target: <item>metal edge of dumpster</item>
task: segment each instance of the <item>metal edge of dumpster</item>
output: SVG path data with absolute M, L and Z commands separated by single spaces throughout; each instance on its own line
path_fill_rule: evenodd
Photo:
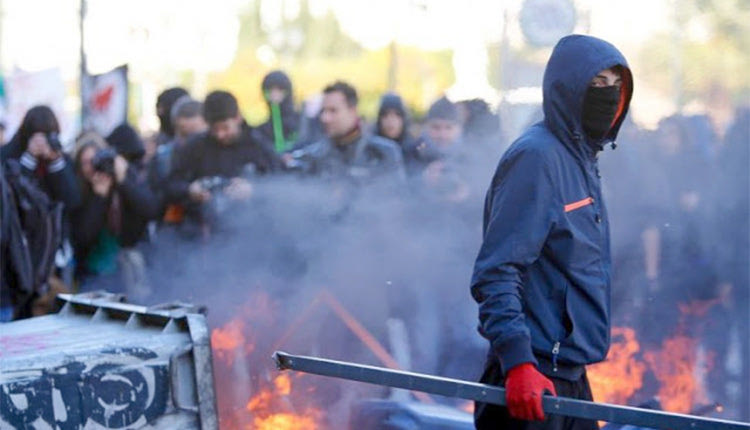
M 187 314 L 187 319 L 190 335 L 193 342 L 193 354 L 196 376 L 196 386 L 197 390 L 200 415 L 201 427 L 204 430 L 218 430 L 219 427 L 216 400 L 211 347 L 210 342 L 210 333 L 206 321 L 205 316 L 201 314 Z
M 206 308 L 181 303 L 157 305 L 150 307 L 126 303 L 124 295 L 109 293 L 101 290 L 89 293 L 75 294 L 60 294 L 56 297 L 60 313 L 74 312 L 71 307 L 79 307 L 94 308 L 92 314 L 96 314 L 102 308 L 131 314 L 127 322 L 135 321 L 137 317 L 153 319 L 157 318 L 167 331 L 179 325 L 176 321 L 184 321 L 192 343 L 193 369 L 196 385 L 196 394 L 198 402 L 198 412 L 201 430 L 219 430 L 214 380 L 210 334 L 204 313 Z

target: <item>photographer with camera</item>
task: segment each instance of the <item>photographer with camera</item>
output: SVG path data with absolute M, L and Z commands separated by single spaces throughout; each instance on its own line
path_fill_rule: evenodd
M 185 207 L 185 220 L 197 224 L 205 236 L 209 222 L 206 218 L 206 208 L 212 205 L 219 192 L 230 201 L 246 201 L 250 196 L 252 188 L 247 176 L 248 168 L 259 174 L 268 173 L 279 169 L 281 164 L 280 158 L 271 148 L 261 144 L 254 139 L 250 128 L 240 114 L 236 98 L 230 93 L 223 91 L 214 91 L 207 96 L 204 103 L 203 114 L 210 129 L 193 137 L 184 146 L 176 149 L 172 163 L 172 170 L 167 187 L 167 196 L 171 202 L 181 204 Z
M 70 159 L 63 151 L 59 138 L 60 129 L 58 121 L 52 110 L 46 106 L 35 106 L 27 112 L 18 130 L 8 143 L 0 148 L 0 158 L 4 163 L 8 160 L 14 160 L 21 164 L 21 170 L 25 176 L 32 178 L 33 182 L 53 201 L 62 202 L 68 211 L 80 204 L 81 198 Z
M 64 283 L 72 283 L 72 250 L 69 239 L 70 229 L 68 218 L 70 211 L 80 205 L 81 198 L 70 158 L 64 153 L 59 138 L 60 129 L 58 121 L 52 110 L 46 106 L 35 106 L 27 111 L 18 130 L 8 143 L 0 148 L 3 175 L 7 185 L 3 211 L 16 219 L 11 228 L 13 236 L 19 238 L 2 251 L 4 256 L 0 277 L 0 302 L 7 303 L 8 293 L 13 292 L 14 318 L 29 317 L 37 301 L 43 297 L 66 289 Z M 23 269 L 10 276 L 8 270 L 13 264 Z
M 93 133 L 88 133 L 79 139 L 80 144 L 76 157 L 76 168 L 83 194 L 83 204 L 72 214 L 73 228 L 73 238 L 77 265 L 76 272 L 82 292 L 90 288 L 120 291 L 126 290 L 129 296 L 136 299 L 145 297 L 148 293 L 144 278 L 145 267 L 142 255 L 134 249 L 145 234 L 148 221 L 158 216 L 158 202 L 143 178 L 138 177 L 137 160 L 130 162 L 126 158 L 135 152 L 137 142 L 130 141 L 126 146 L 117 140 L 116 150 L 108 146 L 101 137 Z

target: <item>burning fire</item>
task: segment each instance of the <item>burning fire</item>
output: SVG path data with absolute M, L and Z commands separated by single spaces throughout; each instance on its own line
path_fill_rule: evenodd
M 690 413 L 697 404 L 705 404 L 708 400 L 702 384 L 702 375 L 709 371 L 713 360 L 713 355 L 709 353 L 701 357 L 699 340 L 684 335 L 684 325 L 677 329 L 678 334 L 664 340 L 660 347 L 643 351 L 632 328 L 616 327 L 612 329 L 613 341 L 607 359 L 603 362 L 589 367 L 588 374 L 594 398 L 598 402 L 621 404 L 629 404 L 644 387 L 644 377 L 649 371 L 659 385 L 656 394 L 663 410 L 680 413 Z
M 275 318 L 277 306 L 267 294 L 258 293 L 239 308 L 239 314 L 222 326 L 212 330 L 211 341 L 215 359 L 214 364 L 221 428 L 252 430 L 323 430 L 323 413 L 311 404 L 317 397 L 304 387 L 304 376 L 286 373 L 277 374 L 271 363 L 269 348 L 279 324 Z
M 238 349 L 245 348 L 247 353 L 251 355 L 254 345 L 246 343 L 244 333 L 244 323 L 239 319 L 234 319 L 221 328 L 213 329 L 211 336 L 211 342 L 214 354 L 220 361 L 225 361 L 230 368 L 235 358 L 235 353 Z
M 286 414 L 282 413 L 272 415 L 265 419 L 255 419 L 254 423 L 255 429 L 260 430 L 314 430 L 318 428 L 315 419 L 307 417 L 301 417 L 291 414 Z
M 315 430 L 320 429 L 319 422 L 321 415 L 319 410 L 311 408 L 307 409 L 301 415 L 290 412 L 275 412 L 277 411 L 292 408 L 288 398 L 292 390 L 292 383 L 289 374 L 281 374 L 275 378 L 272 385 L 264 389 L 250 400 L 245 409 L 253 415 L 253 424 L 250 428 L 256 430 Z
M 632 395 L 642 387 L 643 377 L 646 370 L 646 365 L 635 357 L 640 349 L 634 330 L 626 327 L 613 327 L 612 332 L 613 342 L 605 361 L 592 366 L 588 370 L 588 375 L 594 399 L 598 401 L 608 403 L 625 404 Z
M 321 398 L 307 382 L 304 375 L 291 373 L 278 373 L 270 368 L 270 353 L 290 337 L 280 331 L 289 324 L 282 324 L 277 320 L 281 314 L 278 304 L 267 295 L 260 294 L 239 307 L 237 316 L 212 332 L 211 340 L 215 358 L 215 373 L 221 423 L 223 428 L 251 430 L 320 430 L 332 424 L 322 411 L 325 406 L 317 403 Z M 660 346 L 643 351 L 633 328 L 613 327 L 612 332 L 612 345 L 605 361 L 589 367 L 588 373 L 594 399 L 599 402 L 622 404 L 637 404 L 658 395 L 662 408 L 669 412 L 690 413 L 696 405 L 708 401 L 701 382 L 712 361 L 712 354 L 703 354 L 699 340 L 685 335 L 687 331 L 685 324 L 679 324 L 675 335 L 663 341 Z M 335 302 L 328 307 L 356 334 L 363 330 Z M 682 309 L 683 315 L 704 314 L 703 308 Z M 289 330 L 296 329 L 305 324 L 301 316 L 300 321 L 293 323 Z M 388 355 L 376 344 L 372 351 Z M 327 303 L 325 294 L 313 303 Z M 649 380 L 657 382 L 659 387 L 643 383 Z M 366 332 L 361 335 L 365 344 L 369 338 Z M 465 410 L 470 411 L 474 404 L 466 403 Z M 645 379 L 647 374 L 654 375 L 649 379 Z
M 657 351 L 648 351 L 643 356 L 653 370 L 656 378 L 660 383 L 660 388 L 658 394 L 663 408 L 669 412 L 690 413 L 697 402 L 705 402 L 705 394 L 702 386 L 695 373 L 698 369 L 697 356 L 698 345 L 696 340 L 683 335 L 678 335 L 664 341 L 661 349 Z
M 286 374 L 280 374 L 274 381 L 274 386 L 276 390 L 280 395 L 287 396 L 291 393 L 291 381 L 290 377 Z

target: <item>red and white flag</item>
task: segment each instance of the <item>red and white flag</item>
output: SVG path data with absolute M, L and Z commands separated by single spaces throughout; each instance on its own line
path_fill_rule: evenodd
M 93 130 L 106 138 L 116 127 L 126 122 L 128 105 L 128 92 L 127 65 L 123 65 L 103 74 L 87 76 L 84 80 L 83 93 L 84 109 L 83 107 L 84 130 Z

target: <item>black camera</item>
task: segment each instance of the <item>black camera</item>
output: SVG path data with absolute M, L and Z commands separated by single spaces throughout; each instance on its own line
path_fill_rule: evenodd
M 59 138 L 59 134 L 55 132 L 51 132 L 46 134 L 46 137 L 48 144 L 52 150 L 58 152 L 62 152 L 63 150 L 62 145 Z
M 219 176 L 212 176 L 208 177 L 204 177 L 199 179 L 202 188 L 214 194 L 219 192 L 223 192 L 226 187 L 231 183 L 230 179 L 225 177 Z
M 118 154 L 112 149 L 108 148 L 98 149 L 92 160 L 92 166 L 95 171 L 107 174 L 114 177 L 115 173 L 114 168 L 114 164 L 115 158 Z

